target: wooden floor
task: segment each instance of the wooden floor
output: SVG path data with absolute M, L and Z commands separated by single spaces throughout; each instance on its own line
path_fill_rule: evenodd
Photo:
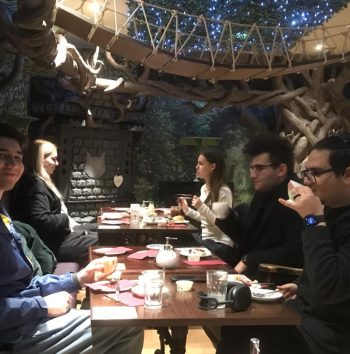
M 190 327 L 188 336 L 187 338 L 186 353 L 191 354 L 215 354 L 215 350 L 210 341 L 204 332 L 201 327 Z M 145 332 L 144 348 L 143 346 L 142 354 L 154 354 L 155 350 L 160 348 L 159 343 L 159 338 L 157 332 L 154 330 L 147 329 Z M 166 346 L 166 354 L 169 354 L 169 348 L 170 347 Z
M 186 348 L 186 353 L 191 354 L 215 354 L 215 350 L 211 342 L 201 327 L 190 327 L 188 334 Z M 154 354 L 155 350 L 160 348 L 159 341 L 159 337 L 156 330 L 146 329 L 145 332 L 144 346 L 143 347 L 142 354 Z M 77 308 L 79 309 L 85 297 L 85 289 L 83 289 L 78 292 L 77 297 Z M 169 354 L 169 348 L 170 347 L 166 346 L 166 354 Z

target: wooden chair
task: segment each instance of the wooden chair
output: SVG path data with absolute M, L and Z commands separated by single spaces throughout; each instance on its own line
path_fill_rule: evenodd
M 302 274 L 302 268 L 298 268 L 280 265 L 276 264 L 264 263 L 260 263 L 258 270 L 258 277 L 259 281 L 264 281 L 274 283 L 278 285 L 293 281 L 297 277 Z

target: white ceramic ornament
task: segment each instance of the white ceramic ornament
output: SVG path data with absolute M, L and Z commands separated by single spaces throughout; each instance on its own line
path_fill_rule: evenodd
M 123 181 L 123 176 L 121 175 L 115 175 L 113 179 L 113 181 L 114 185 L 118 188 L 122 185 Z

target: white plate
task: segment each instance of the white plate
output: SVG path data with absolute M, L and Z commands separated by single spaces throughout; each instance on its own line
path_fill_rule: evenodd
M 119 250 L 118 247 L 112 247 L 110 248 L 98 248 L 93 250 L 92 252 L 96 254 L 103 255 L 109 255 L 109 256 L 125 254 L 128 251 L 126 250 Z
M 164 244 L 151 244 L 144 246 L 148 249 L 155 250 L 159 250 L 164 248 Z
M 163 217 L 156 217 L 155 219 L 143 218 L 143 222 L 146 224 L 150 225 L 159 224 L 165 224 L 167 223 L 167 219 Z
M 254 301 L 263 302 L 273 302 L 278 300 L 282 298 L 283 296 L 281 292 L 272 290 L 271 289 L 251 288 L 252 298 Z
M 127 217 L 128 215 L 124 212 L 105 212 L 101 214 L 102 218 L 112 220 L 116 220 Z
M 242 274 L 228 274 L 227 282 L 239 282 L 249 284 L 253 282 L 249 279 L 249 278 Z
M 175 224 L 187 224 L 191 221 L 187 220 L 182 220 L 184 221 L 174 221 Z
M 135 295 L 139 297 L 144 297 L 144 287 L 139 285 L 136 285 L 131 288 L 131 292 Z
M 187 247 L 185 248 L 175 248 L 180 251 L 180 255 L 187 257 L 190 255 L 192 255 L 192 250 L 200 250 L 200 256 L 203 257 L 208 257 L 212 255 L 211 251 L 204 247 Z

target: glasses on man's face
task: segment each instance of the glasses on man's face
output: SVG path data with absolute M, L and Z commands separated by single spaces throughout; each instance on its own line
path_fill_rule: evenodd
M 312 169 L 307 169 L 300 171 L 300 178 L 305 179 L 312 183 L 317 183 L 317 182 L 316 178 L 321 176 L 326 173 L 334 171 L 332 168 L 328 169 L 310 168 Z
M 254 165 L 251 165 L 249 168 L 251 173 L 252 172 L 257 173 L 261 172 L 267 168 L 270 167 L 275 167 L 278 165 L 274 164 L 258 164 Z

